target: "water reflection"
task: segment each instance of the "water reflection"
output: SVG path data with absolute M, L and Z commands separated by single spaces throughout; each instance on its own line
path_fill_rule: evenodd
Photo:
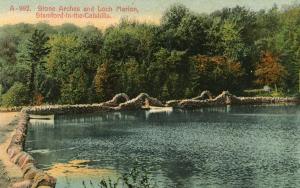
M 146 113 L 138 111 L 69 116 L 57 116 L 53 125 L 33 122 L 29 130 L 26 147 L 38 161 L 41 168 L 50 169 L 58 163 L 67 164 L 73 160 L 89 160 L 88 168 L 103 169 L 111 169 L 119 173 L 126 172 L 137 161 L 149 168 L 152 175 L 160 187 L 181 187 L 185 188 L 202 187 L 300 187 L 299 138 L 300 108 L 296 106 L 261 106 L 241 107 L 227 107 L 207 108 L 191 111 L 178 110 Z M 59 186 L 64 187 L 64 183 L 60 182 Z

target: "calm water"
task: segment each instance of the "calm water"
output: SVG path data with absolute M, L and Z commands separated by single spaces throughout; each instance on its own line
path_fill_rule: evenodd
M 126 171 L 133 166 L 135 162 L 145 165 L 149 170 L 155 182 L 161 187 L 174 187 L 185 188 L 210 187 L 300 187 L 300 106 L 253 106 L 251 107 L 230 107 L 210 108 L 194 111 L 178 111 L 158 113 L 133 112 L 119 113 L 109 113 L 93 115 L 57 116 L 54 122 L 33 122 L 29 129 L 26 147 L 38 162 L 40 168 L 49 169 L 57 163 L 69 163 L 74 160 L 89 160 L 78 168 L 95 169 L 105 169 L 112 172 L 112 176 Z M 76 177 L 77 181 L 68 182 L 68 176 L 58 176 L 58 187 L 79 187 L 81 180 L 85 180 L 90 177 Z M 106 178 L 109 173 L 103 174 Z

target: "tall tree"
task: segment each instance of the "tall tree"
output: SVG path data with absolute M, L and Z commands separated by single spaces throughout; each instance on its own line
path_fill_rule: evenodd
M 163 27 L 166 29 L 177 28 L 180 24 L 183 18 L 190 13 L 189 9 L 183 5 L 179 4 L 174 4 L 176 5 L 171 6 L 164 14 L 161 20 L 162 26 Z
M 219 11 L 214 12 L 210 15 L 211 25 L 208 30 L 209 30 L 209 40 L 208 45 L 210 49 L 213 53 L 210 55 L 218 55 L 225 56 L 236 61 L 240 62 L 242 67 L 245 71 L 244 78 L 248 87 L 252 84 L 255 61 L 256 63 L 259 58 L 256 53 L 255 42 L 258 36 L 256 30 L 257 26 L 256 17 L 256 13 L 244 7 L 237 7 L 231 8 L 225 8 Z
M 35 30 L 31 37 L 28 41 L 27 46 L 27 52 L 26 57 L 28 58 L 27 60 L 30 64 L 30 73 L 28 86 L 29 88 L 29 96 L 34 96 L 35 92 L 36 92 L 35 81 L 36 70 L 37 66 L 38 66 L 45 62 L 44 59 L 49 53 L 51 48 L 46 45 L 49 39 L 49 38 L 43 31 L 39 30 Z M 31 102 L 32 104 L 33 102 L 33 98 Z
M 80 103 L 85 102 L 90 102 L 94 96 L 89 94 L 92 89 L 94 76 L 96 73 L 97 65 L 99 61 L 97 50 L 90 44 L 92 46 L 84 45 L 82 43 L 89 41 L 89 40 L 80 35 L 74 34 L 60 34 L 54 36 L 50 39 L 49 43 L 52 47 L 47 59 L 47 73 L 51 76 L 49 77 L 55 81 L 51 83 L 57 83 L 61 89 L 60 92 L 60 97 L 64 96 L 64 100 L 61 100 L 61 102 L 66 103 L 71 103 L 79 101 Z M 79 83 L 77 84 L 75 83 L 77 78 L 82 80 L 80 82 L 86 84 L 83 89 L 85 91 L 90 91 L 88 92 L 81 92 L 79 87 L 84 85 Z M 76 88 L 76 92 L 83 94 L 83 100 L 76 95 L 71 93 L 73 88 Z M 54 91 L 56 90 L 56 86 L 51 84 L 48 88 Z M 80 73 L 83 76 L 79 77 Z M 55 86 L 55 89 L 50 87 Z M 66 100 L 68 97 L 71 99 Z
M 122 91 L 118 91 L 118 86 L 119 82 L 118 78 L 119 76 L 115 70 L 115 66 L 112 62 L 108 61 L 103 63 L 98 67 L 97 72 L 94 79 L 94 84 L 95 90 L 100 100 L 107 100 L 113 97 L 114 94 Z
M 164 99 L 176 98 L 180 98 L 184 97 L 185 91 L 189 84 L 189 64 L 188 57 L 185 51 L 168 51 L 167 49 L 161 48 L 155 55 L 155 62 L 151 63 L 147 70 L 148 78 L 148 84 L 152 87 L 149 93 L 154 96 Z
M 279 63 L 279 61 L 278 57 L 273 54 L 269 52 L 264 52 L 261 57 L 261 59 L 255 70 L 255 76 L 257 77 L 256 82 L 257 84 L 262 85 L 267 85 L 274 86 L 277 91 L 277 85 L 282 85 L 287 74 L 287 72 L 283 66 Z
M 227 90 L 236 92 L 240 92 L 244 89 L 242 77 L 244 73 L 240 63 L 223 56 L 208 56 L 198 55 L 193 58 L 194 67 L 193 74 L 193 89 L 195 93 L 199 93 L 204 90 L 209 90 L 215 93 L 219 93 L 221 91 Z

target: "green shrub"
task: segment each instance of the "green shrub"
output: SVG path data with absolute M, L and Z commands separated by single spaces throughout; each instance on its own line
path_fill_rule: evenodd
M 287 95 L 282 89 L 278 89 L 276 92 L 275 90 L 270 92 L 266 91 L 265 91 L 262 89 L 253 89 L 249 90 L 244 90 L 243 95 L 249 97 L 286 97 Z
M 1 105 L 5 107 L 20 106 L 28 104 L 28 91 L 27 87 L 23 84 L 19 82 L 16 82 L 6 93 L 2 95 Z
M 293 93 L 289 95 L 291 96 L 289 97 L 294 97 L 298 99 L 300 99 L 300 93 Z
M 279 90 L 277 91 L 275 91 L 271 92 L 271 96 L 274 97 L 286 97 L 286 95 L 282 92 L 284 91 Z
M 109 178 L 107 179 L 101 179 L 100 183 L 96 184 L 91 181 L 89 183 L 84 181 L 82 182 L 83 188 L 87 188 L 89 184 L 91 187 L 108 188 L 152 188 L 157 187 L 156 183 L 151 180 L 148 171 L 144 168 L 146 167 L 138 168 L 136 164 L 129 172 L 124 174 L 116 180 L 113 180 Z
M 247 89 L 249 90 L 244 90 L 243 92 L 243 96 L 249 97 L 262 96 L 266 96 L 270 95 L 270 92 L 265 91 L 262 89 Z

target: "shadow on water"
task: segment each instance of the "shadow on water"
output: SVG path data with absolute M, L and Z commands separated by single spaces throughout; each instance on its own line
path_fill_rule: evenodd
M 208 108 L 187 111 L 181 110 L 147 113 L 140 111 L 78 115 L 74 116 L 70 115 L 57 116 L 52 124 L 40 122 L 33 122 L 29 130 L 26 145 L 27 150 L 37 159 L 40 167 L 49 170 L 58 164 L 67 164 L 75 160 L 85 160 L 90 161 L 80 168 L 111 170 L 118 174 L 126 173 L 133 164 L 135 160 L 149 168 L 152 176 L 160 187 L 181 187 L 185 188 L 208 187 L 300 187 L 299 143 L 300 137 L 299 127 L 300 121 L 300 106 L 229 106 L 227 107 Z M 60 178 L 57 187 L 64 187 L 66 183 Z M 72 174 L 66 177 L 72 180 Z

